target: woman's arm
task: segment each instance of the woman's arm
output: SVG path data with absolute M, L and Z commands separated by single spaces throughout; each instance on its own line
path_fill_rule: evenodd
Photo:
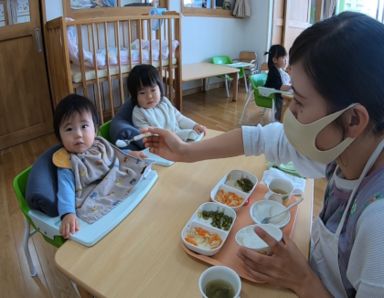
M 177 161 L 192 162 L 200 160 L 220 158 L 235 156 L 244 154 L 248 156 L 265 154 L 267 159 L 278 164 L 292 161 L 300 174 L 307 177 L 317 178 L 325 176 L 325 168 L 326 166 L 310 160 L 299 153 L 295 149 L 287 140 L 281 123 L 273 123 L 263 127 L 261 125 L 249 127 L 245 126 L 222 134 L 216 137 L 193 143 L 186 143 L 182 141 L 174 134 L 168 131 L 154 128 L 149 128 L 142 131 L 148 132 L 158 135 L 145 139 L 145 144 L 152 152 L 161 156 L 167 159 Z
M 163 157 L 170 160 L 187 162 L 191 162 L 208 159 L 212 159 L 228 157 L 240 155 L 244 153 L 242 133 L 240 128 L 221 134 L 221 135 L 198 142 L 185 143 L 177 135 L 167 130 L 152 127 L 141 130 L 143 132 L 150 132 L 156 135 L 144 140 L 146 147 L 150 147 L 150 151 Z

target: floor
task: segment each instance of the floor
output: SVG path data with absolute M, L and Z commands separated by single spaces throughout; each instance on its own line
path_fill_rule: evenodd
M 23 217 L 19 210 L 11 185 L 14 176 L 29 165 L 47 148 L 57 142 L 52 134 L 0 151 L 0 241 L 1 245 L 0 256 L 0 296 L 9 298 L 16 297 L 78 297 L 69 279 L 56 269 L 54 261 L 55 248 L 48 244 L 38 235 L 34 236 L 30 242 L 32 257 L 37 268 L 38 276 L 33 278 L 29 274 L 28 266 L 21 247 L 23 231 Z M 209 128 L 226 131 L 238 126 L 245 99 L 245 92 L 240 90 L 238 102 L 233 102 L 225 97 L 225 88 L 220 88 L 201 93 L 185 96 L 183 113 Z M 267 122 L 268 114 L 257 109 L 251 102 L 245 118 L 246 123 Z M 315 183 L 315 215 L 321 209 L 321 199 L 325 183 L 321 180 Z

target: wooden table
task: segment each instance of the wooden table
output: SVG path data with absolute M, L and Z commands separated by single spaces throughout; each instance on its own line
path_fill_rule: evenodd
M 210 77 L 213 77 L 223 75 L 231 75 L 233 78 L 233 85 L 232 89 L 233 95 L 233 101 L 237 101 L 238 91 L 238 76 L 239 70 L 238 68 L 204 62 L 203 63 L 185 64 L 182 65 L 182 82 L 185 82 L 193 80 L 204 79 L 204 80 Z M 203 86 L 205 86 L 205 81 L 204 81 Z
M 199 297 L 198 282 L 199 274 L 209 266 L 193 259 L 183 251 L 180 236 L 182 228 L 199 205 L 209 200 L 210 191 L 220 178 L 233 169 L 242 169 L 254 173 L 261 179 L 265 166 L 265 157 L 246 157 L 242 156 L 194 163 L 177 163 L 167 168 L 158 167 L 159 179 L 151 191 L 133 212 L 109 234 L 93 247 L 88 248 L 72 241 L 68 241 L 56 252 L 55 261 L 60 270 L 82 288 L 96 296 L 105 297 Z M 307 179 L 304 202 L 300 204 L 292 237 L 303 253 L 308 256 L 308 248 L 313 206 L 313 181 Z M 292 292 L 242 281 L 242 298 L 253 297 L 296 297 Z M 209 137 L 220 132 L 209 131 Z

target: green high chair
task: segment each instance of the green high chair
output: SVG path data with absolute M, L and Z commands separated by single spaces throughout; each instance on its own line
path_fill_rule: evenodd
M 222 55 L 218 55 L 220 56 L 216 56 L 212 57 L 212 63 L 220 65 L 231 64 L 233 63 L 232 59 L 228 56 Z M 247 79 L 244 68 L 242 67 L 240 67 L 239 75 L 239 79 L 244 79 L 244 83 L 246 91 L 247 92 L 248 92 L 248 88 Z M 223 75 L 225 76 L 219 76 L 225 79 L 225 84 L 227 97 L 229 97 L 229 89 L 228 82 L 231 82 L 232 78 L 232 77 L 228 75 Z
M 98 130 L 97 135 L 102 137 L 109 141 L 110 142 L 111 140 L 109 130 L 110 132 L 111 120 L 109 120 L 101 125 Z
M 239 122 L 241 124 L 245 115 L 246 110 L 248 105 L 253 98 L 257 106 L 263 108 L 264 110 L 268 109 L 272 109 L 272 120 L 274 121 L 275 108 L 274 105 L 274 97 L 275 93 L 279 93 L 279 91 L 271 88 L 262 87 L 265 85 L 267 78 L 267 73 L 257 73 L 259 74 L 254 74 L 249 77 L 250 87 L 247 97 Z
M 35 223 L 34 223 L 29 215 L 30 210 L 31 210 L 27 204 L 25 197 L 25 193 L 29 174 L 31 170 L 31 165 L 18 174 L 13 180 L 13 188 L 17 198 L 19 205 L 20 209 L 24 216 L 24 223 L 23 248 L 25 256 L 27 260 L 31 275 L 36 277 L 37 273 L 31 257 L 28 244 L 30 237 L 37 232 L 39 232 L 47 242 L 56 247 L 60 247 L 66 240 L 60 236 L 56 236 L 52 239 L 45 235 Z

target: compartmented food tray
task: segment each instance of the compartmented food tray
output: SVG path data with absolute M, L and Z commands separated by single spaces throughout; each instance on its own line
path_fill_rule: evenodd
M 235 270 L 242 278 L 255 283 L 262 283 L 259 281 L 250 276 L 245 269 L 243 262 L 237 255 L 240 246 L 236 243 L 235 238 L 237 231 L 246 226 L 254 223 L 250 216 L 249 211 L 250 207 L 255 201 L 263 199 L 265 194 L 267 191 L 267 187 L 263 184 L 258 184 L 249 197 L 248 202 L 238 209 L 237 214 L 237 218 L 222 247 L 215 255 L 211 256 L 202 255 L 190 250 L 183 243 L 182 246 L 185 252 L 192 257 L 211 265 L 225 265 Z M 297 213 L 297 206 L 290 209 L 290 221 L 282 230 L 284 234 L 290 236 L 293 230 Z M 286 204 L 289 204 L 297 199 L 292 197 L 287 200 Z

